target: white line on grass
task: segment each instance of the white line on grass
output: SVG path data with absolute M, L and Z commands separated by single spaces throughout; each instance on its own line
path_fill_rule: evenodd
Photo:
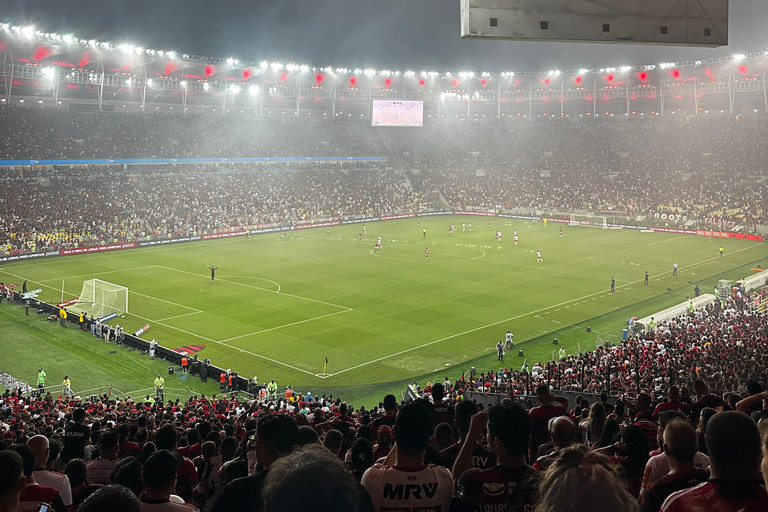
M 129 289 L 129 293 L 140 296 L 148 298 L 162 302 L 193 311 L 195 313 L 202 313 L 202 311 L 197 309 L 170 301 L 152 296 L 133 291 Z
M 163 318 L 155 321 L 159 322 L 179 318 L 194 315 L 202 313 L 202 311 L 194 311 L 189 313 Z
M 189 336 L 195 337 L 209 342 L 225 346 L 241 353 L 249 354 L 253 356 L 287 368 L 313 376 L 315 376 L 314 373 L 268 357 L 261 354 L 259 354 L 219 341 L 173 326 L 164 323 L 160 321 L 150 319 L 136 315 L 133 316 L 146 320 L 183 333 Z
M 278 290 L 272 290 L 243 283 L 236 281 L 231 281 L 224 278 L 220 278 L 218 280 L 231 284 L 264 291 L 271 293 L 279 293 L 280 295 L 299 299 L 323 304 L 347 310 L 353 310 L 353 308 L 306 297 L 281 292 Z M 197 276 L 208 278 L 204 275 L 195 273 L 164 266 L 156 265 L 156 267 Z M 275 284 L 279 287 L 280 285 L 274 281 L 270 281 Z M 264 279 L 265 281 L 269 281 L 269 280 Z
M 237 336 L 222 340 L 222 341 L 216 343 L 221 343 L 230 341 L 250 336 L 272 331 L 275 330 L 316 320 L 340 314 L 346 313 L 353 310 L 349 309 L 347 310 L 339 311 L 332 313 L 302 320 L 291 323 L 278 326 Z
M 435 344 L 478 331 L 524 317 L 537 314 L 544 311 L 561 306 L 579 301 L 599 294 L 603 292 L 598 292 L 543 308 L 491 323 L 429 342 L 378 358 L 348 368 L 328 375 L 326 377 L 331 377 L 375 363 Z M 620 286 L 624 287 L 639 283 L 643 281 L 643 279 Z M 719 256 L 717 256 L 698 263 L 708 262 L 716 260 Z M 741 252 L 753 247 L 747 247 L 732 252 L 734 253 Z
M 685 237 L 690 235 L 681 235 L 679 236 L 670 238 L 653 242 L 649 243 L 646 244 L 648 245 L 653 245 L 667 242 L 681 238 Z
M 93 277 L 99 275 L 114 273 L 134 271 L 137 270 L 141 270 L 154 267 L 154 265 L 146 265 L 146 266 L 115 270 L 111 271 L 103 271 L 95 272 L 87 274 L 70 276 L 64 276 L 64 279 L 74 279 L 86 277 Z M 52 281 L 56 282 L 61 281 L 61 278 L 53 278 L 39 281 L 41 284 L 47 282 Z

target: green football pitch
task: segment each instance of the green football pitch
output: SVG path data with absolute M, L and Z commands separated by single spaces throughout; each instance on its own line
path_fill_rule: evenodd
M 96 278 L 129 288 L 129 313 L 119 321 L 130 333 L 147 323 L 152 327 L 144 339 L 156 338 L 166 348 L 204 344 L 200 357 L 210 358 L 214 364 L 266 382 L 273 377 L 279 385 L 314 394 L 333 393 L 365 406 L 379 401 L 384 393 L 402 391 L 405 383 L 457 377 L 471 365 L 482 371 L 499 367 L 494 347 L 508 329 L 514 333 L 515 351 L 507 354 L 502 365 L 519 368 L 525 360 L 516 354 L 522 348 L 528 361 L 551 359 L 554 337 L 571 353 L 594 348 L 597 335 L 617 342 L 629 316 L 645 316 L 685 300 L 697 284 L 709 294 L 719 278 L 737 279 L 752 274 L 752 267 L 765 267 L 766 246 L 760 243 L 685 235 L 564 226 L 560 237 L 558 224 L 493 218 L 491 230 L 485 217 L 444 216 L 369 223 L 361 241 L 362 224 L 287 232 L 285 239 L 276 234 L 11 263 L 0 270 L 0 281 L 18 283 L 27 278 L 29 289 L 42 288 L 40 299 L 53 304 L 79 295 L 84 279 Z M 146 389 L 163 364 L 131 351 L 117 349 L 73 329 L 63 329 L 38 317 L 24 317 L 24 310 L 3 304 L 0 313 L 4 334 L 0 339 L 0 369 L 33 383 L 38 366 L 46 366 L 50 383 L 58 384 L 67 372 L 76 390 L 112 385 L 123 391 Z M 217 388 L 192 379 L 180 383 L 175 375 L 167 385 L 210 394 Z M 220 265 L 212 282 L 207 265 Z M 462 232 L 461 224 L 471 222 L 475 230 Z M 383 240 L 378 254 L 373 249 L 377 236 Z M 650 272 L 650 285 L 643 286 L 644 271 Z M 616 279 L 616 293 L 610 293 L 610 278 Z M 671 276 L 674 261 L 679 263 L 678 276 Z M 497 229 L 504 235 L 501 243 L 494 240 Z M 519 245 L 513 243 L 513 229 L 519 233 Z M 724 257 L 717 256 L 720 243 L 725 247 Z M 457 232 L 449 236 L 448 227 L 453 222 Z M 543 262 L 537 262 L 536 251 L 541 251 Z

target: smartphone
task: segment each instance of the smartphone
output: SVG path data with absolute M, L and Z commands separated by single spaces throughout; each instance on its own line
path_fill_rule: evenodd
M 50 511 L 50 507 L 48 504 L 42 503 L 38 511 L 39 512 L 48 512 Z

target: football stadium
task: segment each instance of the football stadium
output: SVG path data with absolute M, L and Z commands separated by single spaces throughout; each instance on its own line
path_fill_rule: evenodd
M 267 31 L 306 26 L 286 21 L 287 7 L 252 7 L 266 33 L 254 36 L 258 50 L 236 53 L 216 38 L 193 44 L 187 35 L 204 15 L 179 16 L 177 29 L 156 33 L 130 20 L 65 24 L 41 13 L 0 14 L 0 237 L 0 510 L 197 510 L 514 511 L 768 509 L 768 255 L 768 52 L 739 36 L 733 17 L 755 12 L 717 0 L 635 8 L 633 1 L 597 8 L 590 2 L 464 0 L 451 8 L 453 47 L 435 43 L 409 55 L 363 44 L 342 59 L 321 51 L 323 44 L 284 46 Z M 501 58 L 508 49 L 551 48 L 531 63 L 553 67 L 524 72 L 526 61 Z M 412 8 L 399 4 L 364 26 L 385 33 Z M 229 6 L 211 18 L 237 21 Z M 490 54 L 467 60 L 467 45 Z M 427 6 L 415 8 L 414 21 L 431 16 Z M 404 29 L 402 45 L 422 40 Z M 322 9 L 302 4 L 308 20 Z M 585 55 L 583 68 L 568 55 Z

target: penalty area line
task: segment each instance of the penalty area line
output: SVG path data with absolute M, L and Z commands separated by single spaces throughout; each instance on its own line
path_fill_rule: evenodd
M 597 292 L 532 311 L 494 322 L 435 340 L 391 354 L 365 362 L 331 374 L 327 374 L 328 378 L 338 375 L 401 355 L 438 343 L 469 334 L 491 327 L 531 315 L 535 315 L 548 310 L 569 304 L 581 301 L 588 298 L 598 296 L 605 291 Z M 617 288 L 625 287 L 642 282 L 644 278 L 636 281 L 628 283 Z M 699 262 L 699 264 L 717 260 L 717 256 Z M 731 252 L 736 253 L 753 248 L 754 247 L 747 247 Z M 690 268 L 693 264 L 683 268 Z

